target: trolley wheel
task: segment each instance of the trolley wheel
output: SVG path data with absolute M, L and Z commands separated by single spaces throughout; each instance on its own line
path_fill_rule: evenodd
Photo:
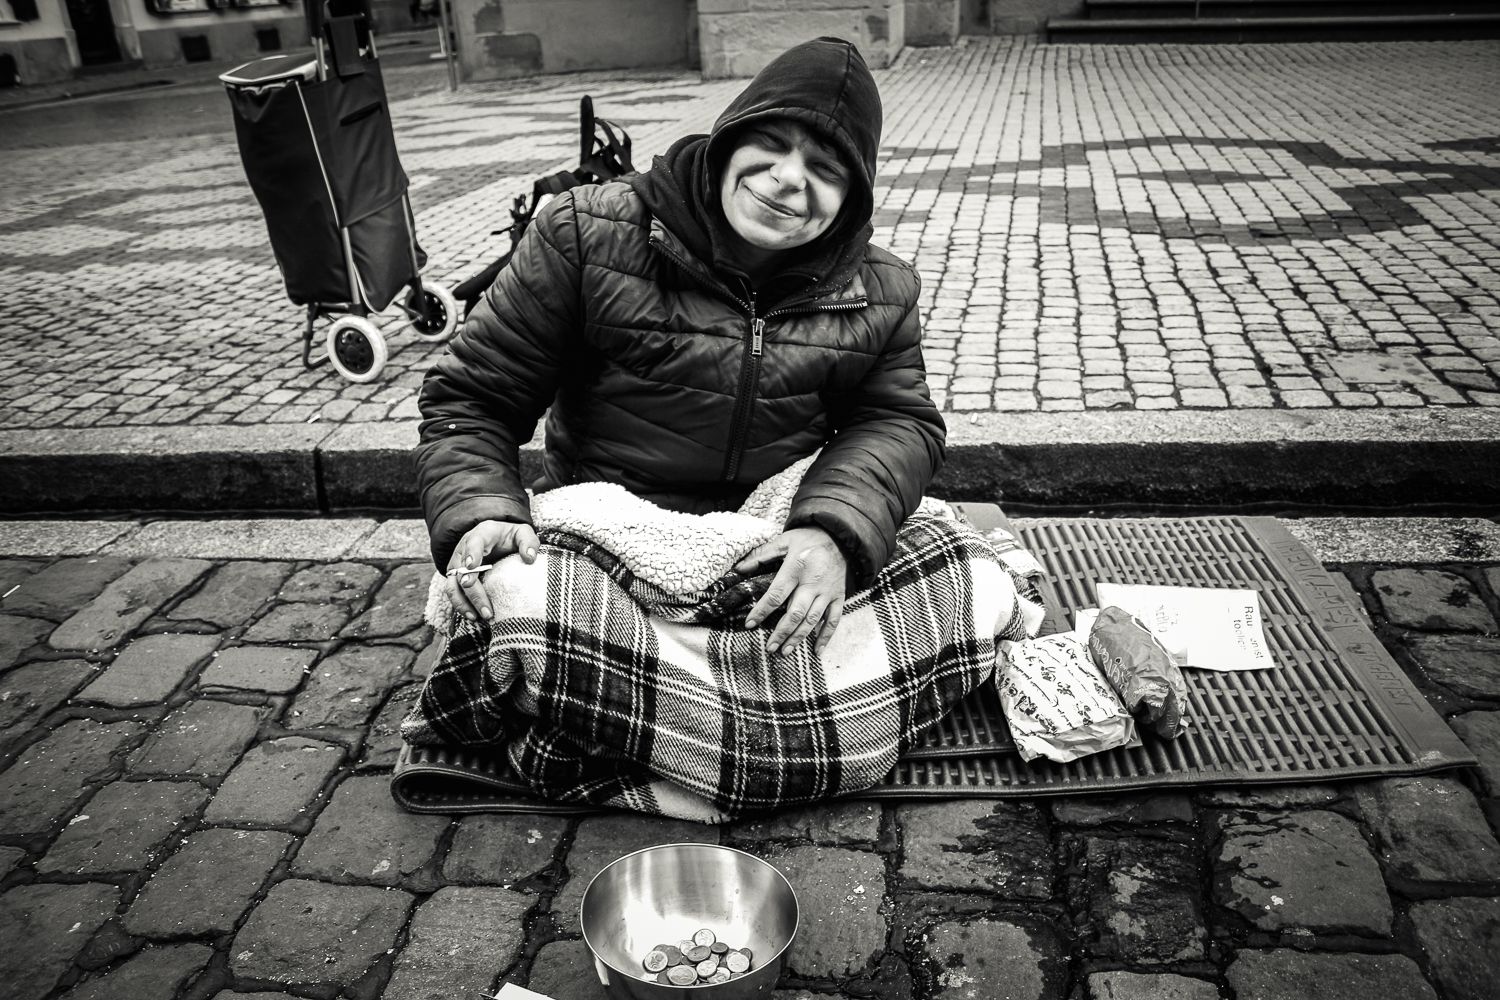
M 412 317 L 412 327 L 419 339 L 431 342 L 446 341 L 455 332 L 460 314 L 458 305 L 452 293 L 445 286 L 423 282 L 422 287 L 423 298 L 427 309 L 428 320 L 424 321 L 414 293 L 408 293 L 405 305 Z
M 366 383 L 376 380 L 387 361 L 388 353 L 384 337 L 378 327 L 368 319 L 358 316 L 343 316 L 329 327 L 327 337 L 327 349 L 330 362 L 338 372 L 351 382 Z

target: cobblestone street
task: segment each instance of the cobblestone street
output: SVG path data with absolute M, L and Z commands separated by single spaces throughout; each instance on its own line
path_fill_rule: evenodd
M 578 928 L 578 902 L 587 881 L 615 856 L 676 840 L 732 844 L 771 860 L 796 885 L 804 918 L 778 998 L 848 998 L 1154 999 L 1489 1000 L 1500 966 L 1500 684 L 1500 569 L 1466 561 L 1373 564 L 1313 522 L 1289 522 L 1346 580 L 1377 634 L 1482 762 L 1479 771 L 1358 783 L 1017 801 L 843 802 L 715 828 L 632 815 L 431 817 L 402 813 L 389 798 L 396 729 L 434 658 L 421 617 L 428 571 L 418 522 L 329 519 L 238 523 L 33 522 L 7 532 L 0 567 L 0 864 L 0 971 L 12 999 L 73 998 L 469 997 L 509 980 L 563 1000 L 602 998 Z M 294 552 L 300 561 L 267 560 L 265 552 Z
M 1047 46 L 1024 40 L 971 38 L 952 48 L 908 49 L 894 68 L 878 74 L 886 103 L 885 163 L 877 198 L 877 241 L 916 261 L 925 281 L 926 352 L 934 388 L 950 411 L 1491 407 L 1500 401 L 1500 105 L 1476 96 L 1500 92 L 1500 48 L 1493 42 L 1317 44 L 1265 46 Z M 17 305 L 0 351 L 0 418 L 7 428 L 362 422 L 415 417 L 415 387 L 439 348 L 393 331 L 391 367 L 378 383 L 357 386 L 299 365 L 300 310 L 287 301 L 233 141 L 227 101 L 218 131 L 162 141 L 140 138 L 4 149 L 9 198 L 0 212 L 0 296 Z M 596 73 L 476 86 L 397 101 L 392 110 L 431 277 L 456 284 L 499 253 L 510 199 L 576 154 L 577 99 L 591 92 L 600 114 L 630 129 L 639 166 L 683 132 L 705 130 L 742 81 L 701 82 L 695 74 Z

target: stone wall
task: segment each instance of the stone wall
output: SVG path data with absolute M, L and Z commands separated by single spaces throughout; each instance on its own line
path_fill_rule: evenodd
M 507 33 L 502 0 L 453 0 L 450 27 L 457 41 L 458 67 L 461 80 L 474 81 L 520 77 L 540 72 L 542 67 L 541 42 L 535 34 L 517 35 Z
M 20 38 L 0 35 L 0 54 L 14 59 L 15 84 L 23 85 L 61 81 L 72 78 L 77 58 L 66 37 L 60 36 Z
M 829 35 L 845 38 L 857 45 L 871 68 L 886 68 L 903 47 L 906 31 L 906 0 L 698 0 L 701 68 L 705 78 L 752 76 L 787 47 L 818 36 Z
M 960 31 L 964 34 L 994 35 L 1037 34 L 1043 32 L 1048 19 L 1062 17 L 1082 17 L 1085 6 L 1084 0 L 961 0 Z
M 959 0 L 905 0 L 905 44 L 913 46 L 932 46 L 953 44 L 960 32 L 960 16 L 962 4 Z
M 71 78 L 78 55 L 73 47 L 62 0 L 38 0 L 36 19 L 27 21 L 8 20 L 0 24 L 0 53 L 14 59 L 17 84 L 22 85 L 56 81 Z
M 370 13 L 377 32 L 382 35 L 415 30 L 421 26 L 435 31 L 441 19 L 434 13 L 430 18 L 413 18 L 411 14 L 411 0 L 370 0 Z
M 464 80 L 482 80 L 521 76 L 533 73 L 631 67 L 685 66 L 693 62 L 690 46 L 693 0 L 453 0 L 453 27 L 457 35 L 461 70 Z
M 687 27 L 693 4 L 688 0 L 504 0 L 506 31 L 542 37 L 542 65 L 545 72 L 559 72 L 592 68 L 682 66 L 687 60 Z
M 905 45 L 951 45 L 960 32 L 961 12 L 967 0 L 500 0 L 453 0 L 453 17 L 463 79 L 479 80 L 588 69 L 666 66 L 698 66 L 705 78 L 750 77 L 789 46 L 824 34 L 846 38 L 858 45 L 872 69 L 887 68 Z M 1028 0 L 1039 4 L 1066 0 Z

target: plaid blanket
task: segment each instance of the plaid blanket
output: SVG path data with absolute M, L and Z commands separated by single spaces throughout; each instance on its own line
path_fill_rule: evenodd
M 515 771 L 542 798 L 624 808 L 706 822 L 855 792 L 879 783 L 914 739 L 994 671 L 998 640 L 1032 637 L 1044 617 L 1040 601 L 1018 595 L 1017 582 L 982 536 L 952 517 L 918 512 L 899 531 L 896 552 L 870 588 L 848 597 L 841 625 L 821 657 L 808 642 L 774 657 L 764 648 L 769 628 L 745 629 L 744 616 L 772 578 L 723 573 L 705 587 L 673 587 L 667 578 L 646 579 L 617 552 L 642 535 L 638 523 L 615 533 L 588 517 L 587 536 L 560 524 L 538 527 L 543 547 L 535 564 L 505 558 L 484 580 L 498 611 L 492 623 L 470 623 L 453 612 L 435 577 L 428 617 L 448 643 L 401 731 L 410 743 L 502 748 Z M 692 562 L 691 545 L 669 549 Z M 729 565 L 755 546 L 727 555 Z

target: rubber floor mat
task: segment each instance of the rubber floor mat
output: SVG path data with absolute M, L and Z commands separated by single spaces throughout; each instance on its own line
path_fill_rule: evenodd
M 1097 753 L 1066 765 L 1023 761 L 1016 755 L 992 683 L 979 688 L 905 755 L 883 784 L 860 794 L 865 798 L 1001 797 L 1183 786 L 1302 782 L 1420 773 L 1475 763 L 1473 757 L 1406 677 L 1317 559 L 1272 518 L 1211 517 L 1183 519 L 1034 519 L 1010 525 L 993 505 L 958 505 L 978 529 L 1008 526 L 1043 563 L 1049 613 L 1044 632 L 1067 631 L 1077 609 L 1095 606 L 1094 584 L 1101 581 L 1253 589 L 1261 594 L 1264 631 L 1277 663 L 1275 669 L 1239 672 L 1186 671 L 1189 690 L 1188 724 L 1183 735 L 1169 742 L 1144 733 L 1141 747 Z M 402 806 L 416 812 L 496 812 L 581 813 L 589 808 L 533 801 L 499 758 L 443 748 L 404 748 L 393 776 L 392 792 Z
M 417 813 L 520 813 L 554 815 L 577 815 L 600 811 L 593 806 L 556 803 L 535 798 L 498 751 L 475 751 L 443 746 L 419 746 L 403 743 L 392 775 L 391 792 L 396 802 L 406 810 Z

